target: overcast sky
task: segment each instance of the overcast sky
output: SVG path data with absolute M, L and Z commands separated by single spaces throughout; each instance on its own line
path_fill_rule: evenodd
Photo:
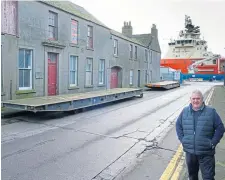
M 117 31 L 122 32 L 123 21 L 131 21 L 133 28 L 133 34 L 150 33 L 152 24 L 155 23 L 158 29 L 160 45 L 162 50 L 162 58 L 167 50 L 167 44 L 170 38 L 176 38 L 180 30 L 184 28 L 184 22 L 185 14 L 190 16 L 194 25 L 198 25 L 204 38 L 208 43 L 209 50 L 222 55 L 225 57 L 225 0 L 69 0 L 83 7 L 108 27 Z

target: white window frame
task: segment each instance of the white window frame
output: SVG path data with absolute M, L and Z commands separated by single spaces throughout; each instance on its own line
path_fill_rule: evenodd
M 134 71 L 132 70 L 130 70 L 130 73 L 129 78 L 130 76 L 129 80 L 129 84 L 132 85 L 133 85 L 133 79 Z
M 19 81 L 18 86 L 19 90 L 32 90 L 33 82 L 32 83 L 33 77 L 33 70 L 32 66 L 33 62 L 33 49 L 21 48 L 19 48 L 19 51 L 22 50 L 24 51 L 24 65 L 25 63 L 25 53 L 26 51 L 30 51 L 31 53 L 31 59 L 30 66 L 27 68 L 23 67 L 25 68 L 20 68 L 19 65 L 19 60 L 20 56 L 18 56 L 18 83 Z M 30 86 L 28 87 L 20 87 L 20 82 L 19 71 L 22 70 L 30 70 Z
M 93 86 L 93 58 L 88 58 L 90 57 L 86 58 L 85 73 L 85 86 L 89 87 L 87 86 Z M 87 84 L 87 80 L 86 82 L 87 78 L 86 80 L 87 76 L 87 72 L 91 72 L 91 84 Z M 87 69 L 88 61 L 91 60 L 91 69 Z
M 72 55 L 70 55 L 69 60 L 69 86 L 72 87 L 77 87 L 78 85 L 78 56 Z M 71 76 L 71 72 L 75 72 L 75 84 L 71 83 L 71 78 L 70 80 Z M 73 62 L 74 67 L 72 67 L 71 60 L 73 59 L 71 59 L 72 57 L 75 62 Z
M 58 14 L 52 11 L 49 11 L 48 20 L 48 39 L 54 40 L 58 40 Z M 51 33 L 50 29 L 53 29 L 53 37 L 50 37 L 50 33 Z M 49 21 L 52 21 L 53 19 L 53 23 Z
M 87 48 L 93 49 L 94 44 L 93 37 L 93 26 L 88 25 L 87 39 Z M 90 38 L 92 41 L 92 46 L 90 46 Z
M 114 55 L 117 56 L 118 56 L 118 40 L 116 39 L 114 39 Z
M 100 59 L 99 62 L 99 85 L 104 85 L 105 83 L 105 59 Z M 101 63 L 103 62 L 103 67 Z

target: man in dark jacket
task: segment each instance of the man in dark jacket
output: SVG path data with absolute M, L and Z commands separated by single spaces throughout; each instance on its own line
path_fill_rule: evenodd
M 215 172 L 215 147 L 220 141 L 223 136 L 225 129 L 220 117 L 214 108 L 205 105 L 201 91 L 196 90 L 192 92 L 190 100 L 191 101 L 190 105 L 184 108 L 178 118 L 176 124 L 176 129 L 178 138 L 182 144 L 184 152 L 186 152 L 186 161 L 188 169 L 189 177 L 190 180 L 198 180 L 198 172 L 200 167 L 202 175 L 203 180 L 214 180 Z

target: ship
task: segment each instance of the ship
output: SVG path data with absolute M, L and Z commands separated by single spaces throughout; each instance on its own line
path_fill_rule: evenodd
M 185 24 L 184 29 L 179 31 L 179 34 L 177 38 L 172 40 L 172 38 L 168 44 L 168 50 L 165 56 L 161 59 L 160 64 L 162 67 L 166 67 L 171 68 L 175 70 L 179 70 L 183 74 L 211 74 L 217 75 L 224 74 L 225 58 L 222 58 L 219 54 L 215 54 L 208 50 L 207 41 L 201 37 L 200 27 L 193 25 L 191 18 L 187 15 L 185 15 Z

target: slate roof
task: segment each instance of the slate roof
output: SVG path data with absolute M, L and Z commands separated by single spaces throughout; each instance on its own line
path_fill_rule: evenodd
M 48 5 L 64 11 L 73 15 L 81 18 L 94 23 L 103 27 L 110 30 L 111 34 L 121 38 L 123 39 L 139 45 L 147 48 L 151 42 L 152 41 L 152 37 L 151 34 L 147 34 L 133 35 L 132 39 L 128 37 L 119 32 L 116 31 L 109 28 L 104 24 L 87 11 L 82 7 L 75 4 L 69 1 L 49 1 L 41 0 L 38 2 L 40 2 L 44 3 Z
M 91 14 L 82 7 L 75 4 L 69 1 L 46 1 L 42 0 L 38 2 L 41 2 L 54 7 L 69 13 L 84 19 L 88 21 L 90 21 L 94 23 L 104 27 L 108 29 L 109 29 L 108 27 L 97 19 Z
M 112 34 L 123 39 L 131 42 L 139 45 L 144 47 L 148 47 L 146 45 L 142 43 L 139 39 L 134 38 L 130 38 L 126 36 L 121 33 L 118 32 L 114 30 L 111 30 L 111 34 Z

